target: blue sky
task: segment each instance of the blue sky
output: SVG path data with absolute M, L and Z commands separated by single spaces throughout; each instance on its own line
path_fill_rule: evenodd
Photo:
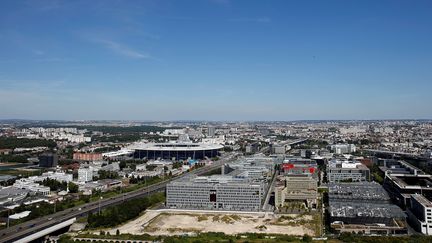
M 299 1 L 277 0 L 260 1 L 248 0 L 198 0 L 110 1 L 2 0 L 0 4 L 0 118 L 56 119 L 211 120 L 286 120 L 309 119 L 389 119 L 432 118 L 432 1 L 384 0 Z

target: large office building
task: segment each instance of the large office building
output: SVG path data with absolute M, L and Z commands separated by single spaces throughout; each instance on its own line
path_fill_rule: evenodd
M 280 167 L 280 174 L 277 179 L 274 191 L 275 193 L 275 206 L 278 210 L 286 206 L 292 202 L 304 202 L 305 206 L 311 208 L 315 208 L 317 203 L 318 193 L 317 194 L 318 176 L 318 167 L 316 161 L 314 160 L 297 157 L 286 157 Z
M 167 207 L 174 208 L 208 210 L 252 211 L 260 211 L 269 189 L 269 182 L 273 173 L 274 163 L 270 160 L 255 158 L 236 161 L 238 162 L 224 165 L 222 169 L 222 175 L 217 175 L 196 177 L 185 177 L 171 182 L 167 184 L 166 193 L 166 203 Z
M 384 188 L 388 191 L 391 197 L 397 204 L 403 208 L 407 208 L 410 206 L 412 197 L 411 198 L 411 194 L 421 194 L 425 196 L 428 200 L 432 200 L 432 176 L 413 166 L 404 161 L 390 160 L 382 160 L 378 162 L 379 167 L 385 174 L 384 182 L 383 184 Z
M 409 223 L 418 231 L 426 235 L 432 235 L 432 203 L 426 198 L 422 195 L 416 194 L 411 194 L 411 202 L 410 206 L 407 211 Z
M 352 182 L 361 181 L 370 181 L 370 171 L 368 167 L 357 161 L 353 161 L 334 159 L 328 162 L 327 169 L 327 178 L 329 182 L 337 182 L 354 181 Z
M 58 155 L 54 153 L 46 153 L 39 156 L 39 167 L 49 168 L 52 167 L 56 167 L 58 163 Z
M 318 195 L 317 188 L 317 179 L 309 175 L 288 175 L 286 176 L 280 176 L 278 179 L 274 190 L 275 194 L 275 208 L 279 209 L 285 206 L 290 202 L 304 202 L 306 207 L 311 208 L 316 208 Z
M 216 175 L 206 177 L 187 178 L 183 180 L 177 180 L 168 184 L 166 190 L 167 194 L 166 203 L 167 207 L 174 208 L 213 210 L 254 211 L 259 211 L 264 197 L 264 184 L 261 182 L 250 182 L 241 178 L 237 178 L 232 176 Z
M 318 166 L 315 160 L 307 159 L 297 157 L 294 157 L 290 158 L 285 158 L 282 164 L 281 169 L 282 173 L 285 175 L 310 175 L 314 177 L 317 177 L 318 173 Z

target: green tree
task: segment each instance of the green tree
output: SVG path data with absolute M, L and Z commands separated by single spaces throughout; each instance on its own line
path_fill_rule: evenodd
M 312 237 L 306 234 L 302 237 L 302 241 L 305 242 L 312 242 Z
M 78 189 L 79 189 L 78 185 L 74 184 L 76 183 L 71 182 L 70 181 L 68 185 L 69 189 L 69 192 L 72 193 L 78 193 Z

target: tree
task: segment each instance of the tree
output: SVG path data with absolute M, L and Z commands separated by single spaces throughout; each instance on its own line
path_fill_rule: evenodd
M 116 234 L 117 236 L 120 235 L 120 232 L 118 228 L 116 231 Z
M 69 192 L 72 193 L 78 193 L 78 189 L 79 189 L 78 185 L 74 184 L 76 183 L 71 182 L 70 181 L 68 185 L 69 189 Z
M 302 237 L 302 241 L 305 242 L 312 242 L 312 237 L 306 234 Z
M 120 161 L 119 166 L 122 171 L 127 165 L 126 161 Z

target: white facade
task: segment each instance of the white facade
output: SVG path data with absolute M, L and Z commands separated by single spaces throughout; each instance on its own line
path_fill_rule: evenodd
M 93 168 L 91 167 L 87 168 L 82 168 L 78 169 L 78 182 L 88 182 L 93 180 Z
M 356 152 L 356 146 L 353 144 L 334 144 L 336 145 L 331 145 L 330 147 L 333 152 L 337 154 L 343 154 Z
M 25 178 L 21 178 L 23 179 L 16 180 L 14 184 L 13 183 L 13 187 L 22 189 L 26 189 L 30 191 L 35 194 L 40 194 L 46 196 L 50 195 L 50 188 L 45 186 L 40 185 L 32 180 Z
M 47 172 L 45 173 L 44 173 L 35 180 L 36 181 L 42 181 L 46 179 L 50 179 L 59 181 L 60 182 L 71 182 L 73 179 L 73 175 L 71 174 L 67 174 L 63 172 Z
M 411 205 L 408 211 L 408 216 L 410 221 L 413 225 L 416 230 L 426 235 L 432 235 L 432 203 L 422 195 L 415 194 L 411 196 Z

